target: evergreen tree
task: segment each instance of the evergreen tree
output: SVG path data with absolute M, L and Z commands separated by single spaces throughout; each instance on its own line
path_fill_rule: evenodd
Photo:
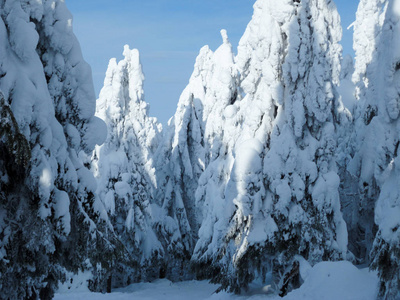
M 274 286 L 281 297 L 300 284 L 300 264 L 305 260 L 312 265 L 325 260 L 353 259 L 347 252 L 348 230 L 350 239 L 349 249 L 359 263 L 369 262 L 380 278 L 379 299 L 400 299 L 400 192 L 400 164 L 398 150 L 400 143 L 400 0 L 361 0 L 354 25 L 355 66 L 350 58 L 341 59 L 341 35 L 340 18 L 332 0 L 256 0 L 254 14 L 241 40 L 235 58 L 225 30 L 221 31 L 223 43 L 214 53 L 207 45 L 201 49 L 188 85 L 180 97 L 176 113 L 164 131 L 156 119 L 149 117 L 149 106 L 144 100 L 143 83 L 144 77 L 138 51 L 125 47 L 123 61 L 111 60 L 96 111 L 91 71 L 83 59 L 79 45 L 72 31 L 72 18 L 62 0 L 0 0 L 0 299 L 52 299 L 59 281 L 66 281 L 71 273 L 91 270 L 90 289 L 103 292 L 135 282 L 164 277 L 174 280 L 207 278 L 231 291 L 240 292 L 254 280 L 272 272 Z
M 212 55 L 212 62 L 211 75 L 205 85 L 205 92 L 203 108 L 205 162 L 205 169 L 198 180 L 198 186 L 195 194 L 195 198 L 200 224 L 199 232 L 192 259 L 192 264 L 198 278 L 209 278 L 220 270 L 213 265 L 216 259 L 214 253 L 224 235 L 223 229 L 227 223 L 225 209 L 224 189 L 229 178 L 233 160 L 232 151 L 238 135 L 236 128 L 240 119 L 236 114 L 241 96 L 238 86 L 239 78 L 239 73 L 234 61 L 234 55 L 225 30 L 221 31 L 223 43 Z
M 400 13 L 400 1 L 396 0 L 382 2 L 381 17 L 383 21 L 376 43 L 376 51 L 373 56 L 372 62 L 366 68 L 367 72 L 365 98 L 363 102 L 375 104 L 376 112 L 367 128 L 363 128 L 374 140 L 373 144 L 366 144 L 367 150 L 375 154 L 374 160 L 362 159 L 363 168 L 372 168 L 375 181 L 380 190 L 375 208 L 375 221 L 378 229 L 371 252 L 371 268 L 379 271 L 380 282 L 379 299 L 398 299 L 400 295 L 400 270 L 399 261 L 400 257 L 399 234 L 399 193 L 398 189 L 399 181 L 399 163 L 398 148 L 400 144 L 399 134 L 400 94 L 400 57 L 399 53 Z M 364 106 L 364 117 L 369 109 Z
M 189 263 L 195 239 L 197 225 L 194 199 L 193 198 L 198 178 L 203 171 L 204 161 L 204 150 L 202 142 L 203 137 L 200 123 L 202 106 L 195 93 L 199 92 L 202 97 L 203 93 L 202 86 L 196 90 L 198 84 L 202 84 L 204 74 L 203 67 L 208 64 L 210 49 L 203 47 L 196 61 L 195 71 L 191 78 L 190 82 L 181 95 L 175 115 L 168 121 L 168 126 L 163 133 L 163 140 L 156 153 L 157 187 L 156 199 L 161 200 L 162 216 L 156 223 L 158 233 L 166 251 L 165 266 L 163 275 L 174 280 L 179 280 L 190 277 L 189 268 Z
M 247 94 L 241 102 L 240 109 L 260 108 L 251 114 L 243 114 L 243 124 L 240 128 L 240 136 L 235 146 L 235 159 L 224 197 L 226 205 L 222 207 L 228 214 L 233 211 L 229 208 L 234 204 L 233 213 L 224 218 L 230 220 L 225 235 L 213 256 L 218 260 L 213 264 L 217 268 L 213 280 L 236 292 L 246 287 L 258 274 L 272 269 L 282 296 L 288 291 L 292 274 L 298 266 L 295 255 L 301 255 L 312 264 L 325 260 L 335 260 L 346 258 L 347 234 L 346 225 L 342 217 L 338 192 L 339 184 L 335 159 L 336 141 L 336 125 L 341 119 L 340 109 L 341 104 L 335 88 L 339 81 L 341 48 L 338 43 L 341 37 L 340 20 L 334 4 L 330 1 L 285 1 L 278 3 L 265 0 L 256 2 L 254 16 L 240 44 L 238 62 L 243 77 L 240 85 Z M 245 100 L 253 102 L 247 106 Z
M 92 175 L 81 159 L 83 151 L 91 152 L 96 143 L 102 143 L 105 137 L 105 127 L 102 121 L 94 117 L 95 101 L 90 69 L 83 60 L 78 43 L 72 32 L 71 17 L 63 1 L 39 1 L 9 0 L 0 2 L 1 13 L 0 28 L 0 67 L 1 71 L 0 88 L 4 95 L 0 103 L 2 116 L 1 141 L 2 153 L 0 158 L 2 169 L 0 209 L 1 213 L 0 230 L 1 248 L 0 271 L 1 298 L 10 299 L 51 299 L 59 280 L 65 280 L 66 271 L 88 270 L 103 262 L 103 267 L 107 266 L 109 257 L 115 254 L 113 235 L 107 235 L 107 213 L 95 195 L 96 184 Z M 94 276 L 93 287 L 101 288 L 103 284 Z
M 106 75 L 105 83 L 98 101 L 97 116 L 106 122 L 108 129 L 108 136 L 105 143 L 101 146 L 97 146 L 93 154 L 92 161 L 98 181 L 98 188 L 97 192 L 108 212 L 115 232 L 125 248 L 126 259 L 122 260 L 115 266 L 113 286 L 124 286 L 130 283 L 158 278 L 160 265 L 163 254 L 163 249 L 153 230 L 153 217 L 163 217 L 154 214 L 160 211 L 153 197 L 156 182 L 154 169 L 152 165 L 154 152 L 157 147 L 161 128 L 155 119 L 148 116 L 148 104 L 144 102 L 143 83 L 144 77 L 139 57 L 139 53 L 136 49 L 132 50 L 125 46 L 124 54 L 125 58 L 117 64 L 116 59 L 111 59 Z
M 287 269 L 289 266 L 289 276 L 296 264 L 292 264 L 296 255 L 301 255 L 312 265 L 323 260 L 332 260 L 345 259 L 347 250 L 347 228 L 342 216 L 339 197 L 339 179 L 336 166 L 335 153 L 337 146 L 337 129 L 342 121 L 346 121 L 336 88 L 339 82 L 341 47 L 339 43 L 341 36 L 340 18 L 332 1 L 315 1 L 311 0 L 292 3 L 294 20 L 286 34 L 288 47 L 282 70 L 282 79 L 284 87 L 282 106 L 278 108 L 278 113 L 271 139 L 270 149 L 264 161 L 264 168 L 267 191 L 265 207 L 269 210 L 277 228 L 272 239 L 263 244 L 254 243 L 256 248 L 260 246 L 269 254 L 275 248 L 278 253 L 273 253 L 272 266 L 274 274 L 284 273 L 279 282 L 280 294 L 284 296 L 289 286 Z
M 388 1 L 375 0 L 373 1 L 360 1 L 354 25 L 354 48 L 356 53 L 355 68 L 353 75 L 353 81 L 356 86 L 355 96 L 358 101 L 354 108 L 353 116 L 354 120 L 351 131 L 352 133 L 346 153 L 350 158 L 344 163 L 347 167 L 346 181 L 355 183 L 351 193 L 356 195 L 353 200 L 354 225 L 349 224 L 349 230 L 352 250 L 361 263 L 369 261 L 369 255 L 376 232 L 374 221 L 374 207 L 380 192 L 379 178 L 393 157 L 394 147 L 389 145 L 385 142 L 384 131 L 378 117 L 381 114 L 385 114 L 385 108 L 381 107 L 382 92 L 382 73 L 377 51 L 382 37 L 382 28 Z
M 278 37 L 273 30 L 276 25 L 268 10 L 268 2 L 258 1 L 255 5 L 253 18 L 239 44 L 236 65 L 230 68 L 238 69 L 240 76 L 240 87 L 231 90 L 235 93 L 232 101 L 226 103 L 221 115 L 224 129 L 220 134 L 222 143 L 219 149 L 219 154 L 209 165 L 200 179 L 196 197 L 199 203 L 203 203 L 206 210 L 199 234 L 199 240 L 194 251 L 193 260 L 196 266 L 196 273 L 201 278 L 213 278 L 214 282 L 223 282 L 224 288 L 231 284 L 229 277 L 234 270 L 227 270 L 232 267 L 230 254 L 225 248 L 227 228 L 230 220 L 235 213 L 236 205 L 240 201 L 246 203 L 239 206 L 247 211 L 251 210 L 252 201 L 257 202 L 263 195 L 264 191 L 260 169 L 262 164 L 260 155 L 269 139 L 269 134 L 272 129 L 272 122 L 276 116 L 276 103 L 280 83 L 277 79 L 279 75 L 279 61 L 283 58 L 279 52 L 281 45 Z M 243 217 L 238 215 L 237 223 L 244 224 Z M 222 253 L 229 253 L 221 260 Z M 234 79 L 238 75 L 232 74 L 230 78 Z M 237 290 L 241 288 L 236 285 L 233 289 Z M 242 93 L 247 94 L 242 100 Z M 221 98 L 217 103 L 224 103 Z M 253 207 L 258 207 L 256 202 Z
M 198 238 L 198 232 L 202 218 L 207 216 L 208 209 L 203 200 L 196 201 L 196 193 L 200 176 L 204 176 L 204 171 L 209 164 L 221 155 L 222 135 L 225 129 L 221 116 L 224 112 L 225 107 L 232 103 L 237 98 L 237 71 L 234 66 L 232 48 L 229 42 L 226 31 L 222 29 L 223 44 L 213 53 L 208 46 L 202 48 L 196 60 L 195 69 L 187 86 L 180 97 L 176 114 L 169 122 L 169 126 L 166 130 L 166 143 L 160 148 L 159 173 L 160 193 L 164 199 L 163 207 L 167 217 L 165 221 L 170 222 L 163 225 L 164 235 L 170 235 L 168 243 L 169 252 L 181 255 L 183 263 L 177 270 L 178 277 L 189 273 L 189 261 L 192 255 L 195 244 Z M 171 230 L 173 221 L 179 229 L 179 235 L 171 235 Z M 169 163 L 162 167 L 166 160 Z

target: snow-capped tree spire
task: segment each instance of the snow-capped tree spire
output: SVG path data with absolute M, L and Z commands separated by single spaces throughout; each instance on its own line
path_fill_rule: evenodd
M 208 165 L 220 155 L 223 147 L 222 136 L 225 129 L 223 118 L 225 108 L 234 102 L 237 97 L 237 70 L 234 64 L 234 55 L 225 30 L 221 30 L 221 35 L 223 44 L 213 53 L 208 46 L 202 48 L 196 60 L 194 71 L 187 86 L 181 95 L 175 115 L 170 121 L 165 134 L 168 142 L 160 149 L 159 162 L 159 193 L 164 199 L 165 208 L 168 208 L 168 216 L 178 225 L 180 236 L 176 245 L 184 245 L 178 249 L 181 254 L 187 267 L 198 235 L 198 231 L 205 209 L 203 204 L 204 199 L 199 202 L 195 197 L 200 176 L 204 175 L 204 171 Z
M 108 136 L 106 142 L 101 146 L 97 146 L 93 154 L 92 164 L 99 184 L 97 192 L 107 209 L 115 231 L 118 237 L 127 250 L 128 260 L 118 262 L 114 272 L 114 286 L 123 286 L 130 282 L 154 279 L 154 274 L 159 274 L 159 267 L 154 264 L 161 261 L 164 251 L 153 229 L 152 210 L 152 204 L 156 205 L 153 196 L 156 181 L 153 165 L 153 150 L 157 148 L 160 128 L 155 119 L 148 116 L 148 104 L 144 102 L 143 82 L 144 78 L 138 50 L 130 50 L 129 46 L 125 46 L 123 54 L 125 58 L 117 64 L 116 59 L 111 59 L 106 75 L 105 84 L 100 94 L 97 115 L 106 122 L 108 129 Z
M 139 51 L 136 49 L 130 50 L 129 45 L 125 45 L 123 54 L 126 60 L 129 79 L 129 96 L 131 100 L 137 102 L 144 101 L 144 94 L 143 87 L 144 75 L 142 71 L 142 67 L 140 62 Z
M 354 38 L 353 47 L 356 55 L 355 58 L 355 70 L 353 74 L 353 82 L 361 84 L 367 84 L 366 78 L 368 65 L 370 65 L 376 52 L 376 50 L 379 44 L 379 37 L 385 17 L 385 13 L 388 2 L 387 0 L 360 0 L 356 15 L 356 20 L 353 24 L 354 34 Z
M 223 44 L 230 44 L 228 37 L 227 31 L 224 29 L 221 30 L 221 35 L 223 40 Z

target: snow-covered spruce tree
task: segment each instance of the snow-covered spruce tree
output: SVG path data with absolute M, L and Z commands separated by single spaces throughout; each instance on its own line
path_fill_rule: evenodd
M 195 196 L 199 180 L 208 164 L 220 155 L 222 133 L 224 129 L 222 118 L 224 110 L 237 96 L 237 73 L 234 66 L 232 49 L 225 30 L 221 31 L 223 43 L 214 53 L 206 46 L 201 49 L 196 61 L 195 67 L 189 83 L 180 97 L 176 114 L 170 121 L 165 133 L 165 143 L 160 147 L 158 156 L 159 184 L 159 195 L 164 198 L 163 209 L 168 216 L 160 226 L 167 242 L 168 254 L 174 256 L 178 255 L 178 260 L 169 259 L 170 276 L 177 278 L 188 275 L 189 269 L 189 263 L 198 234 L 201 219 L 206 216 L 207 208 L 203 209 L 204 202 L 196 203 Z
M 108 212 L 116 234 L 125 248 L 125 258 L 116 264 L 113 273 L 113 285 L 118 287 L 143 280 L 151 280 L 159 277 L 162 256 L 164 251 L 153 230 L 152 210 L 157 204 L 152 200 L 156 182 L 154 169 L 152 165 L 154 150 L 157 148 L 161 129 L 156 120 L 148 116 L 148 104 L 144 101 L 143 84 L 144 77 L 140 62 L 138 49 L 131 50 L 125 45 L 124 59 L 117 64 L 116 59 L 111 59 L 108 68 L 103 88 L 100 93 L 96 115 L 106 122 L 108 129 L 108 136 L 105 143 L 101 146 L 97 146 L 93 154 L 92 161 L 98 181 L 98 194 Z
M 227 222 L 225 208 L 224 191 L 231 171 L 233 159 L 232 150 L 239 133 L 236 127 L 240 121 L 236 114 L 241 96 L 238 89 L 239 73 L 234 61 L 234 55 L 225 30 L 221 31 L 224 43 L 212 54 L 212 68 L 205 84 L 203 84 L 205 93 L 203 101 L 204 142 L 205 156 L 205 169 L 198 180 L 198 185 L 195 196 L 196 206 L 201 226 L 198 233 L 198 237 L 192 258 L 192 266 L 198 278 L 211 278 L 218 269 L 214 267 L 214 254 L 222 239 Z
M 375 208 L 375 221 L 378 229 L 371 252 L 371 268 L 377 270 L 381 281 L 379 295 L 379 299 L 399 299 L 400 295 L 400 197 L 399 191 L 400 175 L 399 147 L 400 143 L 400 35 L 400 1 L 396 0 L 386 1 L 383 12 L 384 19 L 373 60 L 367 68 L 367 82 L 371 84 L 367 86 L 366 96 L 375 97 L 377 114 L 371 120 L 369 133 L 374 139 L 374 144 L 366 145 L 370 147 L 369 151 L 375 151 L 375 161 L 363 161 L 362 164 L 371 163 L 369 167 L 373 169 L 376 182 L 380 189 L 380 193 Z M 365 101 L 370 100 L 366 97 Z
M 353 113 L 354 121 L 352 127 L 352 133 L 346 153 L 351 157 L 346 159 L 344 165 L 347 165 L 347 172 L 342 176 L 347 183 L 352 182 L 357 186 L 351 188 L 356 191 L 350 193 L 357 196 L 353 198 L 354 215 L 349 223 L 349 232 L 350 248 L 361 263 L 369 261 L 369 256 L 376 231 L 374 220 L 374 207 L 380 192 L 379 178 L 393 157 L 395 146 L 386 142 L 385 130 L 382 126 L 381 118 L 375 118 L 383 113 L 383 119 L 387 118 L 385 105 L 382 100 L 383 96 L 382 89 L 383 82 L 381 64 L 377 52 L 382 36 L 382 29 L 388 1 L 384 0 L 362 0 L 359 5 L 354 24 L 354 47 L 356 55 L 355 64 L 355 70 L 353 74 L 353 81 L 356 86 L 355 94 L 357 101 Z
M 0 101 L 2 122 L 0 142 L 1 146 L 0 239 L 0 297 L 4 299 L 51 299 L 59 280 L 65 280 L 66 271 L 88 270 L 101 263 L 106 270 L 109 259 L 115 252 L 111 236 L 106 235 L 107 213 L 95 195 L 96 183 L 92 174 L 83 164 L 79 156 L 82 150 L 90 154 L 96 143 L 102 143 L 105 138 L 105 124 L 95 116 L 95 100 L 90 69 L 83 60 L 78 43 L 72 32 L 71 17 L 63 1 L 40 1 L 8 0 L 0 2 L 0 89 L 3 94 Z M 102 284 L 95 277 L 93 283 Z
M 197 179 L 203 171 L 204 157 L 204 150 L 202 142 L 202 131 L 200 127 L 202 105 L 195 97 L 194 84 L 189 83 L 180 98 L 175 116 L 168 121 L 168 126 L 164 129 L 162 142 L 155 155 L 157 182 L 157 188 L 156 198 L 160 203 L 162 209 L 160 213 L 161 218 L 156 222 L 157 232 L 166 250 L 165 259 L 164 276 L 173 280 L 188 278 L 189 261 L 191 256 L 196 233 L 196 221 L 193 196 L 197 185 Z M 201 51 L 196 61 L 195 71 L 199 72 L 194 77 L 198 77 L 202 84 L 203 67 L 208 63 L 210 51 L 206 46 Z M 192 192 L 187 194 L 187 190 Z
M 198 203 L 203 203 L 206 210 L 199 233 L 199 237 L 192 260 L 196 266 L 196 275 L 201 278 L 212 278 L 216 282 L 224 281 L 224 287 L 230 284 L 227 274 L 228 270 L 232 265 L 227 255 L 220 261 L 221 253 L 226 252 L 225 245 L 226 233 L 229 221 L 235 213 L 236 208 L 233 199 L 237 194 L 242 198 L 246 197 L 246 210 L 251 209 L 251 202 L 261 201 L 264 194 L 260 154 L 268 143 L 273 121 L 276 116 L 280 85 L 279 78 L 282 56 L 280 52 L 283 48 L 282 41 L 279 36 L 275 34 L 278 23 L 274 21 L 268 7 L 269 3 L 265 1 L 257 1 L 254 7 L 254 16 L 239 44 L 235 67 L 240 71 L 240 88 L 235 88 L 241 92 L 236 95 L 236 99 L 226 104 L 224 110 L 220 114 L 222 118 L 209 120 L 210 123 L 217 122 L 222 122 L 224 130 L 220 135 L 222 143 L 219 149 L 219 154 L 209 165 L 200 180 L 196 196 Z M 231 169 L 235 161 L 235 170 Z M 243 225 L 243 220 L 236 220 Z M 246 96 L 240 99 L 243 92 Z M 257 210 L 257 203 L 253 208 Z M 227 195 L 226 190 L 230 191 Z
M 339 80 L 341 47 L 338 43 L 341 38 L 340 18 L 332 1 L 292 0 L 280 1 L 260 0 L 255 3 L 255 14 L 242 41 L 237 58 L 242 58 L 240 51 L 250 52 L 259 47 L 255 52 L 266 55 L 262 64 L 256 64 L 259 56 L 247 54 L 242 73 L 246 76 L 240 85 L 250 94 L 262 87 L 266 93 L 260 93 L 260 99 L 264 100 L 263 107 L 265 116 L 252 126 L 263 128 L 235 146 L 236 157 L 225 194 L 227 205 L 232 201 L 235 206 L 234 212 L 230 217 L 224 242 L 216 254 L 219 270 L 214 280 L 236 292 L 248 285 L 260 271 L 272 268 L 275 281 L 283 296 L 290 288 L 297 271 L 296 255 L 301 255 L 312 264 L 325 260 L 345 259 L 347 248 L 347 230 L 341 214 L 338 189 L 339 185 L 335 159 L 336 141 L 336 126 L 340 119 L 340 100 L 335 89 Z M 254 67 L 245 72 L 253 59 Z M 254 122 L 250 114 L 248 123 Z M 257 43 L 258 39 L 266 44 Z
M 349 121 L 336 89 L 339 82 L 341 51 L 339 43 L 342 35 L 339 16 L 332 0 L 320 1 L 300 1 L 298 5 L 294 2 L 294 17 L 286 34 L 288 46 L 284 63 L 282 67 L 282 78 L 284 89 L 282 105 L 278 110 L 278 114 L 271 140 L 270 149 L 264 161 L 264 168 L 267 191 L 265 206 L 266 210 L 270 210 L 277 228 L 272 239 L 268 240 L 264 245 L 255 243 L 255 247 L 264 246 L 267 253 L 273 253 L 272 268 L 277 280 L 283 274 L 279 281 L 280 294 L 284 295 L 290 285 L 285 268 L 291 269 L 295 255 L 300 255 L 312 264 L 325 260 L 345 259 L 347 251 L 347 228 L 342 216 L 339 197 L 339 179 L 336 166 L 335 153 L 338 142 L 337 128 Z

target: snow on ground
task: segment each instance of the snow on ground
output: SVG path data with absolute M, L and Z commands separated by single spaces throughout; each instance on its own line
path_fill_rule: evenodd
M 232 299 L 241 300 L 249 299 L 254 300 L 259 300 L 263 299 L 276 300 L 280 299 L 287 300 L 375 300 L 377 295 L 378 279 L 376 274 L 370 272 L 366 269 L 360 270 L 348 262 L 323 262 L 318 264 L 304 274 L 305 280 L 304 284 L 298 289 L 290 293 L 284 298 L 272 295 L 268 286 L 262 287 L 255 287 L 245 295 L 235 295 L 224 292 L 216 294 L 217 285 L 210 284 L 206 281 L 191 281 L 174 283 L 164 279 L 155 281 L 151 283 L 137 283 L 125 288 L 116 290 L 110 294 L 102 294 L 78 291 L 73 292 L 69 292 L 65 290 L 60 291 L 55 297 L 56 300 L 67 300 L 81 299 L 90 300 L 94 299 L 107 300 L 126 300 L 134 299 L 149 300 L 160 299 L 165 300 L 169 299 L 180 300 L 228 300 Z

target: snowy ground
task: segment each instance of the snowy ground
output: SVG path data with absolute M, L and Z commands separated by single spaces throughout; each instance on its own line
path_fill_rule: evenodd
M 378 280 L 375 274 L 369 272 L 365 269 L 361 270 L 358 269 L 348 262 L 325 262 L 316 265 L 314 268 L 302 271 L 305 281 L 301 288 L 287 295 L 283 300 L 372 300 L 376 299 Z M 210 284 L 205 281 L 193 281 L 174 283 L 164 279 L 149 283 L 142 283 L 134 284 L 126 288 L 117 290 L 110 294 L 99 294 L 82 291 L 70 291 L 64 290 L 56 294 L 55 300 L 83 299 L 88 300 L 96 299 L 113 300 L 129 300 L 133 299 L 150 300 L 158 299 L 191 300 L 224 300 L 233 299 L 240 300 L 249 299 L 253 300 L 268 299 L 283 299 L 268 293 L 268 287 L 261 287 L 255 288 L 246 295 L 242 295 L 238 296 L 223 292 L 216 294 L 218 286 Z

